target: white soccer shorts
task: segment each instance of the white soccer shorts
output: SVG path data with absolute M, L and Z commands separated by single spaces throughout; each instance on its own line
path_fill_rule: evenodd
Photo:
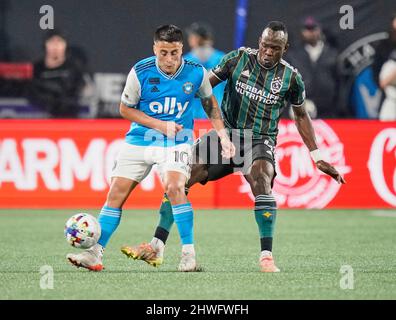
M 154 165 L 157 164 L 159 173 L 162 179 L 164 178 L 166 172 L 171 171 L 179 172 L 185 175 L 187 180 L 190 178 L 192 153 L 192 146 L 188 144 L 182 144 L 171 147 L 149 146 L 140 146 L 124 143 L 119 152 L 112 171 L 111 177 L 124 177 L 135 181 L 140 182 L 148 175 Z

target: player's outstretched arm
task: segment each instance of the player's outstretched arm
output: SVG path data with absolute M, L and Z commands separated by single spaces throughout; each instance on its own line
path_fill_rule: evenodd
M 218 85 L 218 84 L 222 82 L 219 78 L 214 75 L 212 71 L 209 76 L 209 80 L 212 87 L 213 88 Z
M 218 135 L 220 139 L 222 148 L 222 154 L 226 159 L 232 158 L 235 154 L 235 147 L 230 140 L 228 135 L 225 129 L 224 124 L 222 117 L 221 112 L 216 99 L 213 95 L 205 98 L 201 98 L 201 102 L 204 109 L 206 113 Z
M 345 182 L 344 178 L 340 174 L 332 165 L 322 159 L 316 142 L 315 135 L 311 120 L 309 115 L 306 111 L 304 105 L 301 106 L 293 107 L 295 118 L 295 122 L 298 130 L 305 144 L 308 148 L 313 158 L 318 169 L 330 176 L 338 182 L 344 184 Z
M 235 147 L 230 140 L 228 135 L 225 129 L 223 120 L 221 112 L 216 99 L 213 95 L 212 86 L 214 86 L 218 83 L 211 83 L 210 79 L 215 76 L 207 73 L 204 68 L 204 78 L 201 86 L 199 90 L 199 95 L 201 98 L 201 102 L 205 112 L 210 120 L 220 139 L 222 148 L 222 156 L 228 159 L 234 157 L 235 153 Z
M 176 123 L 172 121 L 163 121 L 149 116 L 143 112 L 134 108 L 129 107 L 122 103 L 120 105 L 120 112 L 121 116 L 125 119 L 145 126 L 159 131 L 165 135 L 169 137 L 174 137 L 179 131 L 183 129 L 183 126 Z

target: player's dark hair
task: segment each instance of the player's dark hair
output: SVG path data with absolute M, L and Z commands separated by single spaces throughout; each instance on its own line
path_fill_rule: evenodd
M 265 28 L 268 28 L 274 31 L 282 31 L 286 34 L 288 33 L 287 29 L 284 23 L 279 21 L 272 21 L 268 23 Z
M 178 42 L 183 42 L 183 34 L 181 29 L 174 25 L 169 24 L 171 25 L 163 25 L 157 28 L 154 35 L 154 41 Z

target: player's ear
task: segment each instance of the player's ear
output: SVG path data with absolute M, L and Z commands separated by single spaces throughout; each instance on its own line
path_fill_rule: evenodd
M 261 41 L 262 39 L 261 35 L 258 40 L 258 44 L 260 48 Z
M 286 53 L 289 47 L 289 43 L 286 43 L 284 51 L 284 53 Z
M 153 47 L 153 51 L 155 55 L 157 55 L 156 50 L 157 52 L 156 48 L 156 44 L 154 42 Z

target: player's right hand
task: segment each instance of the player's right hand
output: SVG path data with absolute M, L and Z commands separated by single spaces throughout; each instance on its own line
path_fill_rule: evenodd
M 159 124 L 158 130 L 168 137 L 175 137 L 177 133 L 183 129 L 183 125 L 178 124 L 172 121 L 161 121 L 160 126 Z
M 235 156 L 235 147 L 233 143 L 232 143 L 227 135 L 226 135 L 220 139 L 222 149 L 221 154 L 224 158 L 229 159 Z
M 346 183 L 345 179 L 341 175 L 332 165 L 323 160 L 320 160 L 316 162 L 316 165 L 318 169 L 330 176 L 340 184 L 344 184 Z

